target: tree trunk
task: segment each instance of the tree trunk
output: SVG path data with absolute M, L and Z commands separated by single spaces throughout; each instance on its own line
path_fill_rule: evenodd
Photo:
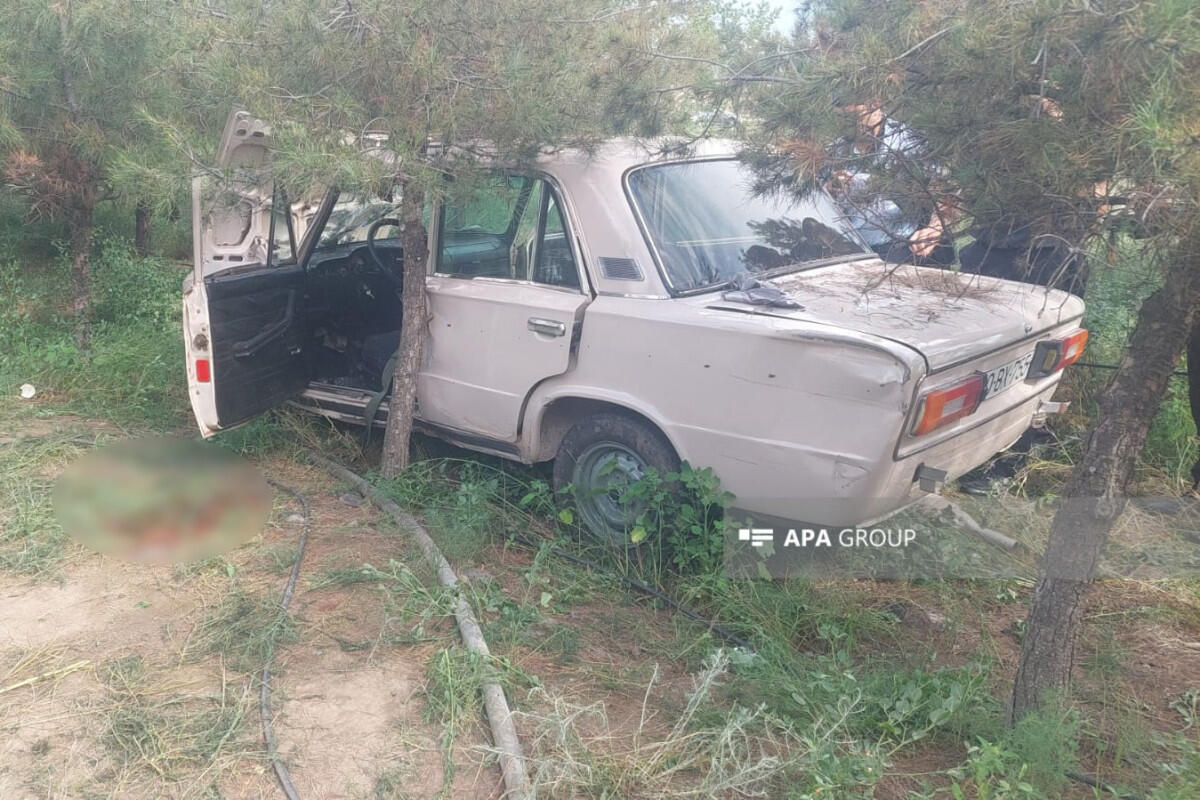
M 138 200 L 135 210 L 135 235 L 134 239 L 135 249 L 138 255 L 144 257 L 150 254 L 151 238 L 150 224 L 153 211 L 147 202 Z
M 77 347 L 82 351 L 88 349 L 90 341 L 90 311 L 91 301 L 90 254 L 93 229 L 93 208 L 89 205 L 81 205 L 71 211 L 67 219 L 69 230 L 72 262 L 71 283 L 75 338 Z
M 399 349 L 396 360 L 380 469 L 385 477 L 393 477 L 406 468 L 409 462 L 409 446 L 416 400 L 417 378 L 421 368 L 427 334 L 426 276 L 428 255 L 427 232 L 422 220 L 424 192 L 410 182 L 404 185 L 400 211 L 403 258 L 402 323 Z
M 1187 338 L 1200 301 L 1200 264 L 1189 263 L 1189 247 L 1181 246 L 1167 268 L 1164 285 L 1144 301 L 1121 364 L 1102 397 L 1098 416 L 1087 436 L 1084 454 L 1063 490 L 1061 504 L 1054 518 L 1027 624 L 1010 709 L 1010 722 L 1039 707 L 1048 696 L 1068 690 L 1086 594 L 1093 578 L 1107 537 L 1124 507 L 1128 485 Z

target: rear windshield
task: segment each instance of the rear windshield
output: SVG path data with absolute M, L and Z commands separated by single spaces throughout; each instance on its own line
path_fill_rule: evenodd
M 629 175 L 630 190 L 672 289 L 678 293 L 724 284 L 742 274 L 777 273 L 803 268 L 808 263 L 867 254 L 867 249 L 827 195 L 817 192 L 806 198 L 755 195 L 751 170 L 736 159 L 658 165 L 638 169 Z

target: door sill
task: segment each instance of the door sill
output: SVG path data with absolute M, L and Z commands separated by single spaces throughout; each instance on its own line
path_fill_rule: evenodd
M 290 400 L 290 404 L 303 410 L 355 425 L 364 425 L 363 411 L 376 393 L 361 389 L 317 382 L 312 382 L 297 400 Z M 418 418 L 414 420 L 414 429 L 461 447 L 527 463 L 515 442 L 494 439 L 483 435 L 429 422 Z M 377 409 L 373 423 L 376 428 L 385 428 L 388 417 L 388 405 L 385 401 Z

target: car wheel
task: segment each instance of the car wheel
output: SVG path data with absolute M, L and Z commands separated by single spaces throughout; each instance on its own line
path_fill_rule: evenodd
M 625 487 L 643 478 L 650 466 L 663 475 L 679 470 L 679 460 L 669 441 L 654 427 L 633 417 L 617 413 L 602 413 L 583 418 L 570 429 L 559 447 L 554 464 L 554 486 L 559 492 L 569 487 L 583 526 L 596 537 L 615 545 L 629 545 L 628 529 L 643 508 L 619 502 Z

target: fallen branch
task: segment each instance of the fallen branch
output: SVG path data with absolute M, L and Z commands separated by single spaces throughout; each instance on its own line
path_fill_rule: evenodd
M 955 523 L 978 536 L 990 544 L 1006 551 L 1011 552 L 1023 549 L 1023 545 L 1018 541 L 1002 533 L 982 526 L 958 505 L 939 495 L 929 495 L 920 503 L 936 512 L 942 512 L 949 511 Z
M 340 465 L 318 454 L 309 452 L 311 460 L 339 478 L 352 484 L 366 497 L 391 516 L 400 528 L 415 539 L 429 564 L 434 568 L 442 585 L 456 592 L 455 616 L 462 639 L 468 649 L 490 659 L 490 652 L 469 602 L 461 592 L 457 592 L 458 583 L 455 573 L 433 540 L 417 520 L 360 476 Z M 501 686 L 495 681 L 489 680 L 482 684 L 483 699 L 506 789 L 505 797 L 509 800 L 524 800 L 531 797 L 522 749 L 512 719 L 512 714 Z

